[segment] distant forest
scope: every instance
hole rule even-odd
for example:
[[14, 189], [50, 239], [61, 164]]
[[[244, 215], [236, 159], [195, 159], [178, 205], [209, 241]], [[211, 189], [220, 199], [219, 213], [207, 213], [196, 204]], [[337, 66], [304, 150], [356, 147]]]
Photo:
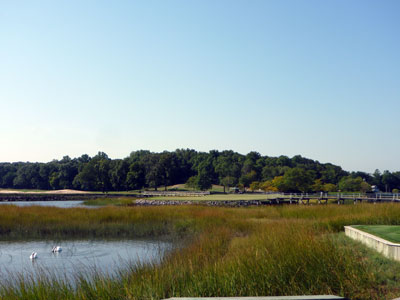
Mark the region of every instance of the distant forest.
[[291, 158], [284, 156], [274, 157], [262, 156], [255, 151], [244, 155], [229, 150], [223, 151], [198, 152], [190, 149], [179, 149], [173, 152], [156, 153], [142, 150], [133, 152], [127, 157], [123, 159], [110, 159], [105, 152], [99, 152], [94, 158], [87, 155], [72, 159], [67, 156], [60, 160], [56, 160], [46, 163], [19, 162], [13, 163], [0, 163], [0, 188], [29, 189], [49, 190], [54, 189], [76, 189], [88, 191], [119, 191], [138, 190], [150, 188], [165, 188], [172, 185], [186, 183], [186, 187], [196, 189], [205, 190], [210, 188], [212, 184], [222, 185], [227, 192], [232, 186], [248, 190], [278, 191], [287, 192], [328, 192], [340, 191], [368, 192], [373, 184], [385, 192], [397, 192], [400, 187], [400, 172], [393, 172], [376, 170], [373, 174], [362, 172], [346, 172], [341, 167], [328, 163], [323, 163], [297, 155]]

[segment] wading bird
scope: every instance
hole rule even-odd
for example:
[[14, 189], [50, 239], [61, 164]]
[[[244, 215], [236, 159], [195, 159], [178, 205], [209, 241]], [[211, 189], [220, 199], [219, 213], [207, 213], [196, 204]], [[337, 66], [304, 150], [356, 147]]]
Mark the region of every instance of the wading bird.
[[54, 253], [63, 251], [61, 250], [63, 249], [59, 246], [54, 246], [52, 249], [53, 254]]

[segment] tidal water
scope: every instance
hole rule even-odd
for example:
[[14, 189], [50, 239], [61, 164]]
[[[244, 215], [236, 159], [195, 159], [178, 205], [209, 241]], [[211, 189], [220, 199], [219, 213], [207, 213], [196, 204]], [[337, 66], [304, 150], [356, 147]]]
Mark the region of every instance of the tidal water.
[[[158, 263], [167, 250], [172, 249], [172, 244], [164, 241], [144, 240], [69, 240], [67, 241], [0, 241], [0, 281], [5, 280], [13, 281], [17, 277], [22, 275], [25, 278], [36, 278], [44, 273], [48, 276], [55, 276], [61, 279], [73, 280], [80, 274], [90, 274], [94, 271], [107, 275], [116, 275], [118, 270], [126, 268], [130, 265], [138, 262], [147, 263], [151, 262]], [[63, 250], [59, 253], [51, 253], [52, 247], [56, 245], [61, 246]], [[37, 259], [31, 260], [30, 256], [32, 252], [37, 252]]]
[[64, 201], [0, 201], [0, 205], [6, 205], [27, 206], [48, 206], [64, 208], [81, 207], [89, 208], [90, 207], [85, 205], [84, 206], [83, 201], [79, 201], [68, 200]]

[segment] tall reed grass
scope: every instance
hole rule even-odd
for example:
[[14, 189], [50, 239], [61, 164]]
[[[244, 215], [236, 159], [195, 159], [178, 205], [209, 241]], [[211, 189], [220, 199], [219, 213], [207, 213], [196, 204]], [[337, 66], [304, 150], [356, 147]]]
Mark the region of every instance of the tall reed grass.
[[[0, 296], [5, 299], [131, 299], [146, 300], [173, 297], [298, 295], [309, 294], [333, 294], [345, 296], [351, 299], [391, 299], [400, 294], [400, 285], [396, 283], [400, 269], [400, 265], [372, 255], [361, 245], [350, 241], [338, 234], [343, 225], [360, 224], [400, 224], [400, 206], [392, 204], [369, 205], [364, 204], [352, 206], [293, 206], [254, 208], [215, 208], [191, 206], [167, 207], [109, 207], [98, 209], [73, 208], [69, 209], [29, 207], [0, 207], [0, 225], [2, 236], [25, 237], [34, 232], [39, 237], [56, 235], [75, 236], [162, 236], [166, 234], [187, 240], [185, 246], [166, 255], [160, 263], [146, 264], [137, 263], [121, 269], [118, 275], [110, 278], [100, 273], [79, 276], [73, 286], [65, 280], [50, 278], [44, 274], [42, 278], [20, 278], [15, 286], [3, 281], [0, 291]], [[387, 265], [381, 269], [382, 261]]]

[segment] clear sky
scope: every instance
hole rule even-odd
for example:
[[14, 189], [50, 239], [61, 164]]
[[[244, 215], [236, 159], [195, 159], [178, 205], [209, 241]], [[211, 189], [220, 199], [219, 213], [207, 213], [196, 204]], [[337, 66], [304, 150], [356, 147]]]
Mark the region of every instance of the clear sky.
[[324, 162], [331, 162], [351, 171], [400, 170], [399, 150], [400, 146], [400, 1], [337, 0], [329, 1], [182, 0], [136, 1], [16, 1], [0, 0], [0, 161], [49, 161], [67, 155], [75, 157], [85, 154], [94, 155], [101, 150], [113, 158], [124, 158], [133, 150], [146, 149], [156, 152], [181, 148], [191, 148], [202, 151], [231, 149], [244, 154], [254, 150], [268, 156], [293, 155], [297, 154]]

